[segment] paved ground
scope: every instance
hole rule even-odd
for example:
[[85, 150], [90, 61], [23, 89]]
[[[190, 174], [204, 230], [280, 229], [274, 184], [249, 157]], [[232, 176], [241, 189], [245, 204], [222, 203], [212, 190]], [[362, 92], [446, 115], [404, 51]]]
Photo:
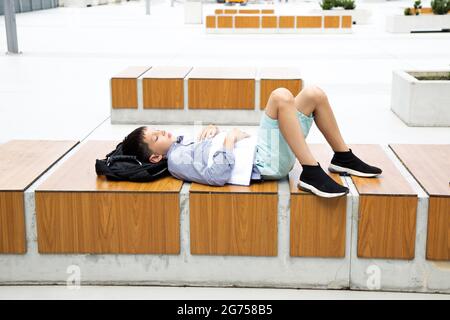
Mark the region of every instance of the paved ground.
[[20, 286], [16, 287], [4, 286], [0, 286], [0, 300], [9, 299], [142, 299], [163, 300], [167, 299], [174, 300], [191, 300], [216, 299], [231, 300], [250, 299], [261, 300], [298, 299], [302, 300], [317, 299], [333, 300], [338, 299], [352, 299], [362, 300], [389, 299], [412, 300], [416, 299], [425, 300], [431, 299], [446, 300], [450, 300], [450, 295], [432, 294], [404, 293], [352, 291], [346, 290], [310, 290], [276, 289], [234, 288], [203, 288], [155, 287], [131, 286], [121, 287], [115, 286], [99, 287], [95, 286], [83, 287], [79, 289], [69, 289], [64, 286]]

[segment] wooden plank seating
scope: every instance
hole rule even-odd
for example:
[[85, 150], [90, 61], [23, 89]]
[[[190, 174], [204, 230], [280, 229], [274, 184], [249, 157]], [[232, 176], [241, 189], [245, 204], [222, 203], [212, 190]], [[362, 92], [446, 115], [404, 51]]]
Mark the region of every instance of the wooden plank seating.
[[78, 143], [74, 141], [23, 140], [14, 140], [0, 145], [0, 253], [11, 253], [18, 254], [26, 252], [25, 221], [24, 194], [25, 190], [44, 173], [57, 161], [72, 148]]
[[[346, 219], [347, 201], [346, 197], [330, 198], [323, 198], [315, 196], [311, 193], [300, 190], [297, 186], [302, 169], [298, 161], [289, 175], [290, 190], [291, 194], [290, 207], [290, 255], [300, 257], [317, 257], [340, 258], [345, 257], [346, 230]], [[342, 180], [338, 174], [330, 173], [327, 169], [333, 154], [332, 150], [328, 145], [322, 144], [311, 144], [310, 149], [323, 169], [338, 183], [343, 184]]]
[[143, 109], [184, 109], [184, 79], [193, 67], [160, 66], [157, 66], [152, 68], [142, 75], [143, 87]]
[[265, 68], [261, 68], [259, 72], [260, 84], [260, 109], [265, 109], [269, 98], [272, 91], [278, 88], [283, 87], [287, 89], [292, 93], [294, 97], [301, 91], [303, 86], [303, 82], [299, 70], [295, 68], [281, 68], [267, 67]]
[[391, 144], [390, 147], [405, 166], [427, 193], [429, 196], [428, 221], [426, 256], [427, 260], [450, 260], [450, 144], [441, 145], [431, 144], [427, 145], [421, 144]]
[[352, 29], [352, 15], [335, 15], [331, 16], [325, 15], [302, 15], [302, 16], [288, 15], [249, 14], [219, 14], [206, 16], [206, 28], [207, 32], [218, 33], [232, 33], [240, 29], [239, 33], [247, 32], [256, 33], [312, 33], [349, 33]]
[[351, 177], [359, 194], [358, 235], [357, 256], [363, 258], [404, 259], [410, 260], [414, 258], [415, 251], [416, 217], [418, 196], [384, 151], [379, 145], [354, 144], [349, 146], [358, 157], [370, 164], [382, 168], [383, 172], [380, 176], [372, 178]]
[[180, 254], [180, 216], [179, 193], [183, 182], [169, 176], [150, 183], [112, 182], [96, 175], [94, 165], [96, 159], [104, 158], [105, 154], [114, 149], [117, 143], [113, 141], [88, 141], [71, 157], [66, 161], [36, 189], [36, 208], [39, 253], [50, 253], [143, 254]]
[[207, 186], [195, 183], [191, 185], [189, 198], [190, 202], [190, 242], [191, 254], [204, 255], [271, 256], [277, 256], [277, 238], [278, 186], [276, 181], [252, 183], [249, 187], [232, 185], [220, 187]]
[[274, 14], [276, 10], [272, 9], [215, 9], [214, 13], [216, 14], [214, 15], [225, 14], [238, 14], [236, 15], [243, 14]]
[[152, 67], [146, 67], [140, 66], [138, 67], [130, 67], [112, 77], [110, 85], [111, 85], [111, 94], [112, 108], [117, 109], [138, 109], [138, 78], [148, 70]]
[[206, 67], [194, 67], [189, 75], [188, 84], [188, 109], [255, 109], [255, 84], [256, 68], [232, 68], [218, 67], [214, 68]]

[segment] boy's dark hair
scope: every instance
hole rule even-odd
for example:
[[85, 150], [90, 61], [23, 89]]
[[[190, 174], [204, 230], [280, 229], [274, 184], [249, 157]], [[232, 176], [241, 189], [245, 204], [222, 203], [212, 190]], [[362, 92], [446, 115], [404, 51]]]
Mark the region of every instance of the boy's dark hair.
[[136, 129], [124, 138], [122, 145], [123, 154], [126, 155], [136, 156], [137, 159], [142, 162], [149, 162], [149, 158], [154, 152], [149, 148], [147, 143], [145, 143], [144, 138], [144, 134], [146, 129], [145, 125]]

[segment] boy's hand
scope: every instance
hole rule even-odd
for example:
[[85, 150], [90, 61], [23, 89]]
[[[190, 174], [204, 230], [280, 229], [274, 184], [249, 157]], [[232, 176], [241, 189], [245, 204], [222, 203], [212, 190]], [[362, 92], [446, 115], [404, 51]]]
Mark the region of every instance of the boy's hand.
[[237, 128], [234, 128], [231, 132], [231, 133], [235, 138], [235, 142], [237, 142], [251, 136], [248, 133], [244, 132]]
[[210, 125], [203, 129], [198, 138], [199, 141], [210, 138], [214, 137], [219, 131], [218, 127], [214, 125]]

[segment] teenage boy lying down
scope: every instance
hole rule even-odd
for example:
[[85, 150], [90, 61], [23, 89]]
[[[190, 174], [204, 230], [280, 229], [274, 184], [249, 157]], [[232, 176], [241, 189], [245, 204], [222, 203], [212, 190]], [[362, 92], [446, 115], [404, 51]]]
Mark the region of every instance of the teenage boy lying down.
[[[177, 137], [166, 131], [140, 127], [128, 135], [123, 142], [123, 153], [136, 156], [142, 161], [159, 162], [163, 157], [167, 159], [169, 172], [176, 178], [205, 184], [221, 186], [233, 180], [233, 175], [247, 174], [249, 180], [272, 180], [287, 177], [297, 158], [303, 169], [299, 180], [298, 187], [322, 197], [338, 197], [348, 193], [348, 188], [337, 183], [325, 173], [312, 154], [305, 140], [314, 121], [334, 152], [328, 171], [366, 177], [373, 177], [381, 174], [382, 170], [367, 164], [354, 155], [343, 140], [330, 104], [324, 91], [317, 87], [313, 86], [304, 89], [295, 97], [285, 88], [277, 88], [271, 94], [264, 113], [261, 118], [257, 136], [253, 148], [251, 144], [243, 147], [252, 152], [250, 167], [240, 163], [236, 156], [235, 144], [242, 143], [250, 136], [236, 128], [226, 133], [220, 133], [219, 147], [217, 140], [219, 131], [216, 126], [210, 125], [202, 131], [197, 141], [185, 141], [183, 136]], [[237, 166], [241, 166], [239, 170], [235, 170]]]

